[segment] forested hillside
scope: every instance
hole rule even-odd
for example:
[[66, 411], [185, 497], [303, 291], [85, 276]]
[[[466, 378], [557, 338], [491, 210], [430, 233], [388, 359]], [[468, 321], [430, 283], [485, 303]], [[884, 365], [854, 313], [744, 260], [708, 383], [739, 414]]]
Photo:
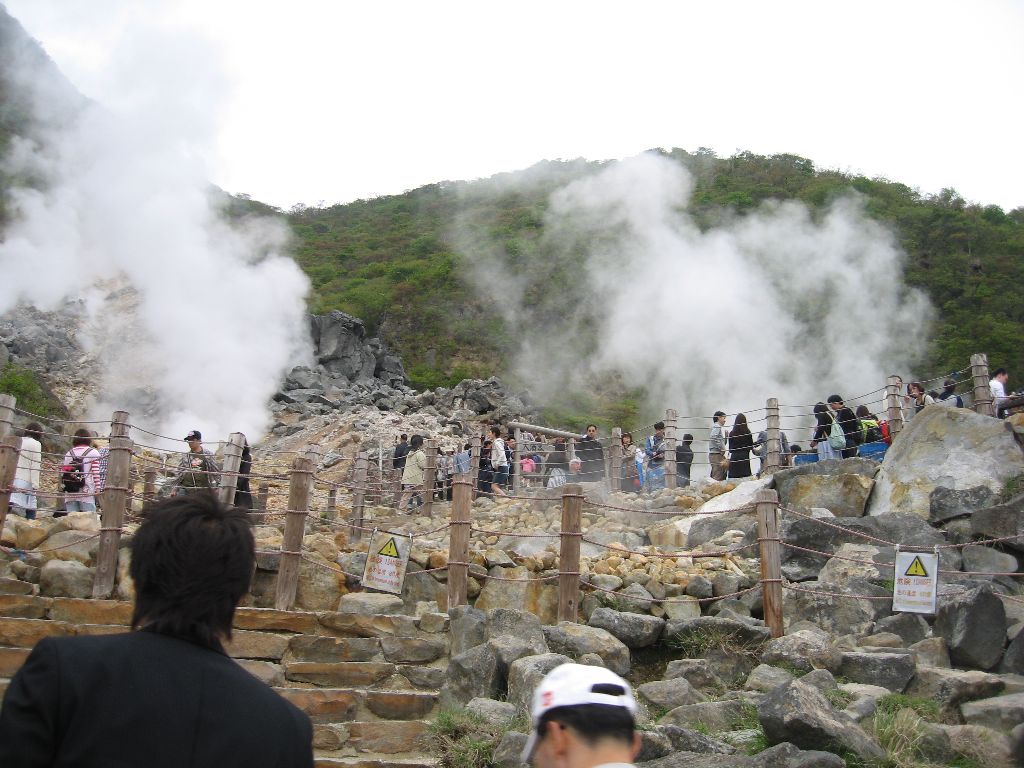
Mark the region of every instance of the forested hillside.
[[[453, 382], [466, 375], [499, 372], [515, 341], [508, 338], [496, 313], [481, 305], [467, 277], [468, 264], [460, 255], [460, 244], [467, 238], [498, 249], [510, 270], [542, 275], [531, 282], [521, 303], [531, 311], [550, 311], [570, 286], [568, 275], [546, 264], [541, 235], [549, 193], [567, 181], [599, 170], [603, 163], [578, 161], [546, 162], [527, 170], [484, 181], [434, 184], [399, 195], [321, 208], [296, 207], [287, 216], [297, 236], [296, 256], [314, 283], [313, 306], [319, 312], [337, 308], [358, 315], [400, 352], [418, 387]], [[925, 196], [901, 183], [814, 169], [813, 161], [792, 155], [759, 156], [748, 152], [721, 159], [709, 151], [673, 149], [665, 154], [685, 166], [696, 178], [690, 213], [703, 226], [754, 210], [765, 201], [797, 199], [818, 213], [840, 194], [861, 193], [869, 215], [890, 225], [908, 255], [906, 280], [928, 294], [939, 313], [923, 374], [936, 375], [964, 367], [972, 352], [987, 351], [991, 364], [1024, 373], [1024, 208], [1007, 213], [997, 206], [965, 202], [953, 189]]]

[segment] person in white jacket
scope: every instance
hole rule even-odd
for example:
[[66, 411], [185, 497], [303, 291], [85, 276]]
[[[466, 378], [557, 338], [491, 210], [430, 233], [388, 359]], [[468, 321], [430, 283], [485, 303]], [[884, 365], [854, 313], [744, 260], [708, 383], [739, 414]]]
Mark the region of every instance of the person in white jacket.
[[42, 459], [42, 428], [38, 423], [32, 422], [26, 426], [22, 432], [15, 477], [13, 483], [13, 490], [10, 500], [10, 506], [19, 511], [28, 519], [34, 519], [37, 511], [37, 501], [36, 492], [39, 488]]

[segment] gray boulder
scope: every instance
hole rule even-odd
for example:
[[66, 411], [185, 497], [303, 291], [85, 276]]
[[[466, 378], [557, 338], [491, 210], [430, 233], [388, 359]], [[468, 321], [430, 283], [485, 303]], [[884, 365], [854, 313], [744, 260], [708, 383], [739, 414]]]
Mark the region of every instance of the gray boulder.
[[1004, 673], [1024, 675], [1024, 631], [1019, 631], [1010, 643], [1005, 652], [999, 670]]
[[1024, 721], [1024, 693], [1017, 693], [965, 703], [960, 708], [965, 724], [981, 726], [1008, 734]]
[[492, 760], [496, 768], [522, 768], [524, 765], [521, 759], [522, 752], [526, 745], [529, 735], [513, 731], [509, 731], [504, 734], [493, 752]]
[[[871, 476], [860, 474], [849, 474], [817, 475], [808, 473], [789, 476], [780, 480], [777, 472], [776, 481], [781, 503], [785, 506], [804, 509], [817, 508], [826, 508], [839, 518], [863, 517], [874, 482]], [[794, 472], [798, 470], [786, 470], [783, 472]]]
[[651, 682], [640, 685], [637, 689], [637, 694], [640, 699], [655, 707], [665, 710], [670, 710], [680, 706], [699, 703], [706, 701], [706, 697], [694, 688], [685, 678], [680, 677], [672, 679]]
[[871, 516], [895, 513], [915, 514], [927, 519], [930, 513], [930, 497], [937, 487], [961, 491], [985, 486], [994, 493], [1000, 493], [1006, 481], [1024, 473], [1024, 456], [1011, 433], [1005, 429], [1002, 421], [959, 408], [950, 408], [936, 405], [927, 407], [915, 416], [896, 438], [885, 455], [867, 511]]
[[513, 638], [525, 646], [532, 655], [546, 653], [548, 649], [539, 619], [536, 615], [520, 610], [508, 608], [495, 608], [487, 613], [486, 628], [486, 635], [488, 640], [499, 638]]
[[336, 310], [328, 314], [311, 316], [310, 321], [311, 336], [317, 361], [332, 378], [345, 380], [349, 382], [367, 382], [373, 379], [376, 366], [376, 360], [373, 353], [365, 344], [366, 334], [363, 322], [359, 319], [340, 311]]
[[696, 659], [679, 659], [670, 661], [666, 667], [663, 677], [669, 679], [680, 677], [684, 678], [694, 687], [703, 690], [721, 690], [725, 688], [725, 684], [717, 674], [707, 659], [698, 658]]
[[915, 677], [908, 687], [906, 694], [935, 701], [947, 715], [955, 715], [959, 706], [966, 702], [998, 696], [1004, 691], [1005, 682], [996, 675], [974, 670], [956, 670], [922, 666], [918, 666]]
[[[802, 583], [799, 588], [804, 591], [786, 590], [784, 597], [784, 615], [794, 622], [804, 620], [812, 622], [832, 635], [864, 635], [869, 633], [875, 621], [891, 613], [891, 590], [861, 580], [853, 579], [843, 587], [814, 581]], [[854, 594], [865, 596], [855, 598]]]
[[745, 689], [767, 693], [786, 683], [790, 682], [794, 677], [791, 673], [783, 669], [766, 664], [761, 664], [752, 671], [744, 685]]
[[570, 658], [564, 655], [555, 653], [546, 653], [538, 655], [524, 657], [515, 661], [510, 665], [508, 673], [508, 702], [516, 706], [519, 711], [529, 712], [533, 693], [536, 687], [547, 673], [559, 666], [572, 662]]
[[447, 679], [440, 696], [443, 705], [464, 705], [475, 698], [497, 699], [502, 691], [502, 678], [499, 659], [495, 650], [488, 643], [474, 647], [450, 659], [448, 668]]
[[985, 539], [1014, 537], [1004, 542], [1003, 546], [1018, 552], [1024, 552], [1024, 495], [1020, 495], [1002, 504], [975, 511], [970, 520], [972, 533], [977, 537]]
[[765, 697], [758, 706], [758, 716], [768, 741], [773, 744], [790, 742], [803, 749], [837, 752], [851, 751], [864, 761], [879, 760], [885, 757], [885, 751], [867, 736], [864, 731], [835, 712], [829, 702], [819, 690], [798, 679], [780, 687]]
[[833, 647], [830, 636], [821, 630], [800, 629], [778, 638], [774, 638], [765, 643], [761, 651], [761, 660], [767, 664], [784, 664], [795, 669], [806, 672], [819, 668], [837, 671], [841, 663], [840, 653]]
[[514, 719], [517, 713], [516, 706], [508, 702], [504, 702], [483, 698], [473, 698], [466, 706], [467, 710], [481, 717], [489, 723], [498, 724], [506, 723]]
[[657, 731], [668, 737], [673, 749], [678, 752], [689, 752], [702, 754], [725, 755], [733, 754], [736, 750], [729, 744], [712, 738], [695, 730], [668, 724], [661, 724], [656, 727]]
[[660, 637], [665, 626], [665, 621], [655, 616], [621, 612], [605, 607], [594, 609], [588, 621], [589, 626], [596, 627], [607, 631], [631, 649], [647, 647], [655, 643]]
[[874, 627], [877, 632], [890, 632], [899, 636], [907, 647], [924, 639], [928, 635], [929, 627], [927, 623], [921, 615], [909, 613], [899, 613], [879, 619]]
[[883, 687], [895, 693], [902, 693], [915, 674], [915, 665], [911, 653], [874, 653], [844, 652], [838, 673], [853, 682]]
[[561, 622], [554, 626], [545, 626], [543, 630], [549, 649], [553, 652], [578, 657], [586, 653], [595, 653], [603, 659], [607, 668], [621, 675], [627, 674], [630, 668], [630, 656], [628, 647], [604, 629], [567, 622]]
[[958, 518], [969, 516], [978, 510], [990, 505], [994, 497], [993, 491], [987, 486], [982, 485], [957, 491], [940, 485], [931, 492], [929, 499], [929, 521], [934, 525], [940, 525]]
[[989, 586], [984, 586], [954, 594], [940, 601], [938, 612], [933, 628], [934, 634], [944, 638], [948, 646], [951, 660], [955, 665], [987, 670], [997, 666], [1003, 653], [1006, 628], [1006, 614], [1002, 603], [993, 593]]
[[54, 559], [45, 563], [42, 567], [40, 575], [40, 593], [45, 596], [52, 597], [83, 598], [91, 597], [96, 570], [74, 560], [58, 560]]
[[451, 656], [456, 656], [475, 646], [483, 643], [486, 639], [486, 613], [470, 606], [458, 606], [449, 610], [450, 622]]

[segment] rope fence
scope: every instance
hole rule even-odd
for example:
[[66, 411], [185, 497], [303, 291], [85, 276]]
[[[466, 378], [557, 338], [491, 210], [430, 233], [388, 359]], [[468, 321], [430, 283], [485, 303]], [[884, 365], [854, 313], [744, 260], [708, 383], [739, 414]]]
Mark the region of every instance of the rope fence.
[[[93, 597], [110, 597], [120, 541], [126, 523], [139, 521], [134, 509], [188, 479], [193, 487], [209, 488], [227, 504], [246, 492], [254, 522], [283, 519], [283, 541], [279, 550], [258, 550], [258, 555], [280, 557], [274, 605], [285, 610], [294, 607], [301, 561], [361, 582], [362, 576], [302, 552], [302, 541], [312, 520], [329, 530], [346, 532], [350, 541], [358, 544], [367, 533], [383, 532], [421, 540], [448, 533], [449, 549], [446, 565], [411, 572], [423, 574], [447, 573], [449, 607], [468, 603], [469, 547], [471, 535], [558, 540], [557, 572], [520, 578], [490, 572], [479, 578], [503, 582], [558, 582], [558, 620], [577, 621], [580, 590], [618, 594], [597, 584], [581, 568], [581, 544], [629, 557], [637, 556], [665, 562], [719, 558], [738, 570], [733, 556], [757, 548], [761, 574], [754, 585], [728, 594], [702, 598], [622, 598], [650, 603], [709, 602], [761, 592], [765, 622], [775, 637], [784, 633], [782, 592], [803, 592], [838, 599], [882, 601], [893, 597], [810, 589], [782, 577], [781, 549], [885, 569], [886, 564], [795, 545], [779, 537], [779, 514], [842, 532], [878, 546], [897, 548], [897, 543], [780, 505], [775, 491], [759, 490], [755, 502], [729, 510], [706, 511], [675, 506], [651, 510], [584, 496], [583, 487], [572, 480], [545, 493], [521, 493], [521, 487], [550, 476], [549, 466], [534, 474], [521, 471], [523, 456], [541, 454], [542, 464], [562, 450], [566, 464], [598, 447], [601, 475], [617, 491], [631, 454], [624, 452], [620, 429], [587, 445], [582, 436], [529, 424], [510, 423], [512, 481], [507, 491], [489, 488], [483, 477], [490, 464], [486, 441], [479, 436], [469, 438], [471, 472], [455, 475], [452, 457], [441, 456], [437, 440], [425, 441], [426, 469], [423, 486], [410, 490], [399, 487], [401, 469], [385, 465], [382, 445], [375, 465], [366, 450], [350, 455], [332, 451], [326, 464], [317, 445], [298, 451], [265, 450], [242, 466], [244, 435], [235, 432], [228, 440], [206, 442], [215, 451], [169, 450], [130, 439], [132, 434], [180, 444], [181, 440], [129, 423], [127, 412], [117, 411], [110, 422], [46, 419], [16, 408], [13, 398], [0, 395], [0, 526], [8, 511], [18, 451], [10, 442], [14, 414], [48, 424], [44, 436], [51, 442], [65, 439], [64, 427], [102, 424], [110, 428], [101, 457], [87, 463], [100, 482], [81, 495], [101, 498], [102, 522], [99, 531], [65, 545], [35, 551], [44, 554], [100, 538]], [[601, 542], [583, 532], [583, 507], [590, 514], [612, 513], [648, 517], [685, 518], [726, 513], [756, 515], [759, 532], [755, 541], [728, 547], [647, 551]], [[561, 504], [561, 526], [549, 532], [496, 530], [471, 523], [473, 497], [486, 495], [532, 504]], [[782, 419], [797, 421], [813, 416], [813, 405], [782, 405], [773, 397], [764, 406], [743, 411], [749, 425], [764, 425], [762, 471], [771, 472], [785, 465], [780, 440]], [[689, 432], [711, 435], [710, 416], [681, 416], [669, 408], [663, 422], [632, 429], [656, 452], [663, 450], [665, 488], [678, 487], [674, 450], [682, 427], [692, 420], [702, 424], [684, 427]], [[451, 501], [448, 520], [425, 530], [393, 531], [373, 525], [365, 516], [368, 501], [396, 508], [409, 494], [421, 497], [417, 520], [430, 521], [437, 496]], [[892, 376], [886, 386], [849, 399], [846, 403], [879, 405], [896, 434], [902, 426], [903, 393]], [[50, 479], [34, 495], [55, 502], [71, 497], [55, 485], [67, 455], [50, 449], [40, 454], [39, 467]], [[968, 368], [975, 383], [974, 409], [991, 414], [987, 361], [976, 355]], [[993, 571], [938, 571], [944, 577], [1018, 578], [1024, 574]], [[1022, 535], [924, 548], [936, 551], [1019, 540]], [[349, 511], [347, 519], [338, 519], [340, 495]], [[710, 457], [694, 457], [691, 465], [713, 464]], [[282, 470], [274, 463], [291, 459], [291, 468]], [[946, 590], [938, 598], [947, 599], [963, 592]], [[439, 487], [436, 468], [448, 472]], [[255, 493], [248, 488], [251, 480], [262, 483]], [[1005, 599], [1024, 603], [1018, 596], [1002, 595]]]

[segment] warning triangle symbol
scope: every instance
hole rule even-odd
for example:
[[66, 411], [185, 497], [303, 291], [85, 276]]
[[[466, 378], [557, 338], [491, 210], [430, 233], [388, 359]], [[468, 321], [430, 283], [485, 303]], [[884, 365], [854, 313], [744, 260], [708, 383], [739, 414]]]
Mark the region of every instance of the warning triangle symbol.
[[391, 537], [379, 551], [380, 555], [388, 557], [398, 558], [400, 557], [394, 537]]
[[919, 557], [915, 557], [907, 569], [905, 573], [906, 576], [927, 577], [928, 574], [922, 562]]

